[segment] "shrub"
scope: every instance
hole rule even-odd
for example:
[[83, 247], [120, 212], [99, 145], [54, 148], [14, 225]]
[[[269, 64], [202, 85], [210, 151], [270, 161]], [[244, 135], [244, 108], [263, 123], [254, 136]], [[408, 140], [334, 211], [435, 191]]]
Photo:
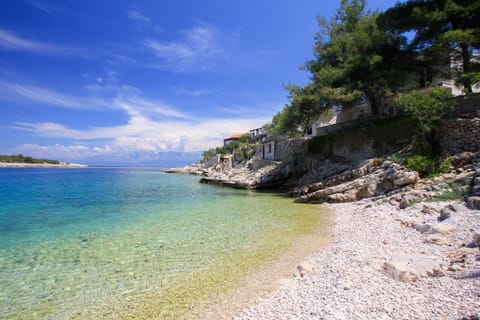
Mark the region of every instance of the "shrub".
[[426, 156], [420, 155], [415, 155], [406, 159], [406, 164], [409, 168], [418, 172], [420, 176], [426, 176], [435, 172], [435, 160], [432, 159]]
[[436, 87], [425, 91], [414, 91], [404, 94], [397, 99], [397, 103], [401, 105], [405, 111], [411, 114], [417, 121], [416, 145], [420, 151], [430, 153], [437, 146], [439, 129], [441, 125], [441, 120], [450, 115], [455, 106], [455, 101], [450, 91], [440, 87]]
[[447, 173], [452, 165], [452, 162], [450, 158], [446, 158], [440, 165], [439, 170], [442, 173]]
[[434, 176], [439, 175], [443, 173], [447, 173], [452, 165], [451, 159], [448, 158], [441, 162], [434, 156], [416, 155], [407, 158], [406, 163], [407, 167], [418, 172], [421, 177], [430, 176]]

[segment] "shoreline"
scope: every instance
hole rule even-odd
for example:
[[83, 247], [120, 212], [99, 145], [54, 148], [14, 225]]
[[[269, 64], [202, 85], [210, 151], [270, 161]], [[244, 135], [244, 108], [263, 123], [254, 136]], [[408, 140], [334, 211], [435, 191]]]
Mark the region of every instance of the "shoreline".
[[320, 205], [315, 205], [319, 211], [319, 222], [314, 232], [300, 236], [294, 242], [283, 254], [259, 268], [254, 270], [247, 275], [236, 285], [234, 290], [221, 298], [200, 309], [191, 319], [199, 320], [216, 319], [232, 319], [241, 312], [246, 309], [255, 304], [259, 297], [266, 296], [275, 292], [284, 286], [293, 284], [296, 279], [303, 278], [307, 273], [311, 272], [311, 267], [307, 260], [312, 256], [320, 252], [330, 245], [333, 240], [333, 230], [335, 222], [335, 212], [326, 206]]
[[[469, 248], [468, 244], [472, 238], [472, 231], [480, 231], [480, 211], [465, 209], [451, 217], [437, 233], [419, 232], [416, 227], [416, 221], [439, 226], [436, 215], [425, 213], [424, 204], [436, 212], [449, 205], [456, 205], [460, 211], [463, 206], [453, 201], [419, 203], [402, 210], [384, 201], [380, 200], [365, 199], [357, 202], [327, 205], [335, 212], [333, 231], [334, 239], [331, 244], [309, 257], [306, 261], [312, 268], [312, 272], [300, 278], [293, 278], [284, 285], [268, 294], [257, 297], [255, 303], [236, 315], [235, 319], [458, 319], [477, 319], [480, 315], [480, 259], [479, 248]], [[433, 269], [426, 272], [408, 265], [407, 270], [401, 270], [402, 266], [395, 265], [394, 260], [403, 255], [409, 257], [409, 262], [421, 257], [430, 262], [426, 269]], [[398, 267], [397, 273], [388, 268], [391, 264]]]
[[0, 168], [86, 168], [89, 166], [87, 165], [71, 163], [62, 163], [58, 164], [42, 163], [12, 163], [0, 162]]

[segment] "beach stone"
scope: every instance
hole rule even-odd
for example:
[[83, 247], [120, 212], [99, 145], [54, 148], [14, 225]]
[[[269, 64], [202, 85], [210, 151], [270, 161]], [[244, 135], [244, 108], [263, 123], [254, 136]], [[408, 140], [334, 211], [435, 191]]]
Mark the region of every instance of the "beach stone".
[[474, 232], [472, 236], [472, 244], [479, 248], [480, 251], [480, 233]]
[[472, 196], [474, 197], [469, 197], [468, 196], [467, 201], [469, 208], [476, 210], [480, 210], [480, 196]]
[[294, 272], [294, 277], [298, 277], [303, 278], [306, 274], [310, 273], [313, 269], [313, 268], [308, 262], [304, 262], [298, 265], [297, 266]]
[[465, 212], [466, 210], [466, 208], [462, 205], [454, 203], [450, 204], [449, 204], [448, 208], [453, 211], [456, 212]]
[[412, 195], [408, 194], [404, 196], [403, 196], [399, 204], [399, 208], [402, 209], [404, 209], [412, 205], [419, 200], [419, 197], [416, 195]]
[[450, 245], [450, 243], [444, 236], [440, 235], [431, 235], [426, 238], [425, 241], [427, 243], [438, 245]]
[[445, 207], [440, 210], [440, 214], [438, 218], [438, 221], [443, 221], [451, 217], [453, 211], [448, 207]]
[[433, 226], [430, 224], [423, 223], [421, 224], [417, 223], [413, 225], [413, 228], [417, 231], [423, 234], [426, 233], [428, 234], [435, 233]]
[[476, 185], [472, 187], [472, 194], [475, 196], [480, 196], [480, 185]]
[[382, 268], [383, 273], [397, 281], [404, 282], [412, 282], [417, 281], [420, 277], [424, 277], [428, 276], [433, 277], [437, 277], [443, 275], [440, 265], [426, 255], [419, 254], [413, 255], [409, 255], [405, 253], [396, 253], [389, 262], [385, 262]]
[[422, 213], [432, 215], [437, 215], [439, 213], [437, 209], [433, 207], [425, 205], [423, 205], [423, 207], [421, 211]]
[[456, 230], [456, 226], [450, 223], [439, 223], [434, 226], [433, 225], [433, 229], [434, 233], [438, 233], [444, 235], [450, 234]]
[[448, 253], [447, 257], [448, 257], [450, 264], [464, 264], [468, 256], [472, 253], [471, 249], [465, 248], [459, 248]]

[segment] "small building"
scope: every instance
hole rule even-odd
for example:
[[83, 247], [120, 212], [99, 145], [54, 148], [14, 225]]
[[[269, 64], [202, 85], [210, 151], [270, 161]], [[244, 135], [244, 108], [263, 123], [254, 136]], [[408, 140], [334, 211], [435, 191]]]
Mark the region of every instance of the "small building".
[[275, 151], [276, 141], [273, 139], [269, 139], [269, 140], [264, 142], [262, 145], [262, 159], [267, 160], [276, 160], [275, 157]]
[[330, 130], [326, 130], [326, 127], [332, 126], [370, 116], [372, 113], [371, 108], [369, 103], [365, 103], [343, 110], [342, 110], [332, 115], [320, 117], [312, 126], [311, 130], [308, 132], [307, 136], [320, 136], [330, 132]]
[[224, 140], [224, 146], [225, 146], [233, 142], [238, 140], [243, 136], [247, 134], [248, 133], [238, 133], [240, 134], [235, 134], [225, 139]]
[[[426, 70], [425, 74], [420, 74], [420, 80], [421, 86], [425, 87], [438, 85], [449, 89], [454, 96], [461, 96], [465, 94], [463, 85], [459, 84], [453, 79], [452, 80], [451, 75], [463, 71], [463, 62], [459, 51], [453, 51], [444, 58], [443, 64], [430, 67], [433, 70]], [[472, 64], [480, 64], [480, 54], [476, 53], [473, 53], [470, 60]], [[472, 93], [480, 93], [480, 84], [478, 82], [472, 85]], [[434, 74], [429, 76], [430, 72]]]
[[252, 140], [255, 141], [259, 141], [268, 134], [267, 129], [269, 125], [270, 124], [265, 124], [265, 125], [259, 128], [249, 130], [249, 134]]

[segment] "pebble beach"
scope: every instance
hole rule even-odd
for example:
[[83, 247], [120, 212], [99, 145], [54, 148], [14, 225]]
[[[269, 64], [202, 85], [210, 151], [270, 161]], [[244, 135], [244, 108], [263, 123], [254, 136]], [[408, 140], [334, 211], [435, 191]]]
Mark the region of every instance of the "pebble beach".
[[[324, 249], [301, 263], [292, 273], [294, 279], [269, 294], [259, 298], [254, 304], [237, 315], [235, 319], [477, 319], [480, 315], [480, 252], [475, 243], [476, 232], [480, 231], [480, 211], [467, 209], [461, 202], [437, 202], [419, 203], [402, 210], [384, 200], [366, 199], [358, 202], [327, 205], [336, 212], [333, 230], [334, 240]], [[439, 221], [438, 212], [450, 206], [452, 214], [447, 220]]]

